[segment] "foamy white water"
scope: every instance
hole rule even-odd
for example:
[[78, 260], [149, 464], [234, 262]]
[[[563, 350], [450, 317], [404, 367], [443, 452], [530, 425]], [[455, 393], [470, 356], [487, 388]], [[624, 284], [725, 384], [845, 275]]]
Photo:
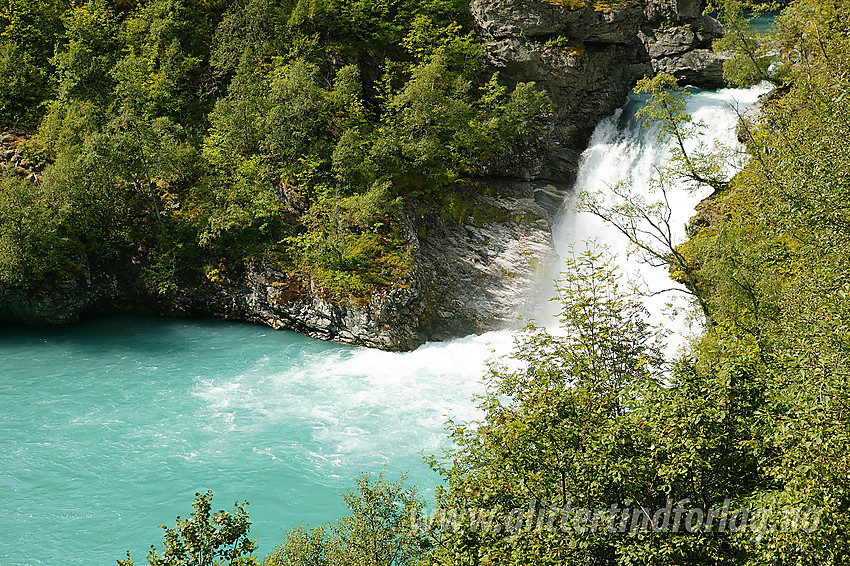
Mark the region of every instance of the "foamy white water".
[[[672, 357], [692, 334], [701, 328], [690, 300], [681, 286], [670, 279], [666, 268], [649, 266], [629, 242], [628, 238], [611, 225], [594, 214], [576, 211], [576, 196], [583, 191], [603, 193], [602, 201], [610, 206], [618, 200], [612, 189], [621, 184], [628, 186], [633, 194], [645, 195], [648, 202], [657, 202], [661, 197], [660, 193], [652, 194], [651, 178], [669, 163], [672, 141], [665, 145], [657, 142], [657, 129], [639, 124], [634, 116], [644, 100], [633, 94], [626, 106], [598, 125], [587, 149], [582, 156], [573, 199], [565, 207], [556, 220], [553, 231], [556, 250], [563, 256], [570, 253], [573, 248], [580, 252], [587, 245], [607, 248], [613, 256], [622, 273], [630, 280], [638, 282], [647, 296], [643, 301], [650, 315], [650, 323], [669, 330], [667, 354]], [[700, 135], [685, 146], [688, 151], [693, 151], [701, 144], [708, 149], [718, 144], [740, 152], [742, 148], [736, 137], [738, 114], [757, 101], [770, 88], [766, 84], [748, 89], [724, 89], [717, 91], [694, 91], [686, 109], [695, 122], [703, 123]], [[671, 212], [670, 226], [676, 243], [685, 241], [685, 226], [695, 212], [694, 207], [712, 191], [705, 187], [694, 191], [681, 185], [669, 187], [667, 195]], [[743, 166], [743, 161], [732, 160], [727, 171], [730, 175]], [[666, 289], [679, 290], [650, 296]]]
[[429, 343], [412, 352], [396, 353], [363, 348], [350, 348], [303, 355], [286, 367], [281, 367], [278, 359], [263, 358], [247, 371], [233, 376], [198, 380], [192, 394], [203, 400], [208, 411], [205, 417], [206, 426], [218, 433], [227, 433], [239, 427], [292, 427], [294, 423], [310, 431], [308, 447], [284, 443], [257, 448], [273, 459], [287, 459], [317, 481], [334, 483], [361, 469], [374, 469], [376, 465], [392, 464], [419, 452], [436, 455], [445, 444], [444, 424], [448, 418], [471, 420], [477, 415], [473, 397], [482, 392], [482, 376], [488, 360], [496, 353], [509, 353], [513, 339], [511, 331], [500, 331], [438, 343]]

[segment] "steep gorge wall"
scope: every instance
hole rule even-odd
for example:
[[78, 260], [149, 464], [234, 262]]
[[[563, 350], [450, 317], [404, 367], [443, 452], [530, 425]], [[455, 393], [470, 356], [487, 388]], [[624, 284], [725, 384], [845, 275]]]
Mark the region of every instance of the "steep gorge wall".
[[579, 157], [599, 121], [621, 107], [638, 78], [661, 71], [672, 74], [685, 84], [706, 88], [722, 87], [722, 58], [710, 50], [712, 40], [722, 35], [722, 26], [713, 18], [703, 15], [700, 0], [661, 0], [627, 1], [600, 8], [589, 6], [569, 10], [556, 3], [537, 0], [473, 0], [470, 7], [480, 34], [485, 43], [484, 73], [488, 76], [496, 71], [506, 84], [534, 81], [549, 94], [555, 106], [544, 133], [517, 154], [491, 165], [485, 173], [526, 180], [547, 180], [538, 190], [538, 200], [551, 208], [557, 208], [557, 193], [569, 188], [575, 178]]

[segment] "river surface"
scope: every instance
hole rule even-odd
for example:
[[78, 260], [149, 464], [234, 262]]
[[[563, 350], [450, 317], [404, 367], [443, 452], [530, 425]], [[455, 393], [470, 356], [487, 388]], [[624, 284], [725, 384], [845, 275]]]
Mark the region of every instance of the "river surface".
[[[422, 462], [423, 455], [438, 454], [446, 445], [445, 418], [472, 419], [477, 415], [473, 396], [483, 391], [481, 377], [488, 359], [509, 352], [514, 338], [507, 330], [424, 346], [411, 353], [390, 353], [322, 342], [285, 331], [225, 322], [109, 317], [56, 331], [0, 327], [0, 565], [110, 565], [129, 549], [141, 565], [151, 543], [160, 544], [159, 523], [173, 525], [176, 515], [188, 516], [195, 491], [214, 491], [213, 509], [230, 508], [235, 500], [249, 500], [253, 531], [263, 553], [271, 551], [287, 529], [302, 521], [313, 525], [338, 518], [344, 509], [338, 493], [352, 488], [357, 472], [381, 472], [395, 478], [404, 470], [428, 497], [439, 480]], [[656, 141], [654, 132], [638, 125], [632, 116], [642, 101], [634, 97], [621, 111], [599, 125], [583, 158], [577, 188], [608, 191], [619, 182], [631, 182], [636, 191], [643, 191], [654, 168], [667, 160], [667, 148]], [[554, 237], [559, 254], [592, 239], [616, 252], [624, 273], [642, 276], [651, 290], [670, 287], [665, 270], [648, 268], [627, 252], [626, 242], [602, 222], [567, 205], [555, 223]], [[736, 115], [730, 104], [745, 108], [766, 90], [761, 87], [747, 90], [696, 91], [688, 110], [706, 125], [704, 139], [734, 145]], [[689, 306], [683, 294], [673, 294], [646, 300], [654, 321], [673, 329], [671, 353], [687, 340]], [[674, 226], [680, 235], [697, 202], [706, 194], [673, 192]], [[540, 308], [540, 319], [548, 325], [546, 303]]]

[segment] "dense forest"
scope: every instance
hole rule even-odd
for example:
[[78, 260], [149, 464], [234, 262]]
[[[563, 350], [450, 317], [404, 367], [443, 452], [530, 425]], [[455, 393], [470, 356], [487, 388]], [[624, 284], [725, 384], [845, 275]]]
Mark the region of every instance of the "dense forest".
[[[766, 80], [775, 86], [756, 118], [744, 116], [739, 131], [747, 152], [747, 165], [730, 179], [723, 175], [725, 154], [709, 148], [687, 154], [685, 143], [699, 128], [683, 110], [687, 93], [665, 74], [645, 79], [637, 87], [651, 96], [643, 112], [679, 150], [656, 182], [660, 194], [675, 180], [714, 187], [681, 246], [660, 248], [630, 231], [631, 219], [660, 213], [658, 207], [624, 192], [625, 205], [609, 209], [589, 197], [584, 205], [610, 220], [689, 288], [706, 321], [705, 330], [674, 363], [659, 355], [663, 332], [647, 325], [642, 307], [603, 256], [591, 251], [570, 259], [558, 286], [563, 333], [530, 326], [519, 338], [513, 361], [490, 367], [480, 422], [449, 425], [454, 448], [430, 461], [444, 479], [435, 504], [455, 514], [424, 529], [418, 512], [424, 505], [414, 488], [366, 474], [345, 498], [351, 514], [332, 525], [294, 528], [267, 558], [254, 557], [246, 506], [213, 514], [210, 494], [198, 494], [191, 516], [166, 529], [164, 546], [147, 557], [150, 564], [384, 565], [545, 564], [841, 565], [850, 563], [850, 179], [850, 1], [794, 0], [780, 12], [770, 38], [748, 31], [746, 6], [731, 1], [710, 7], [728, 30], [717, 48], [735, 51], [724, 69], [730, 84], [746, 85]], [[340, 292], [391, 284], [408, 267], [392, 210], [407, 199], [431, 199], [451, 209], [457, 182], [487, 159], [529, 135], [549, 102], [529, 84], [508, 93], [496, 80], [477, 80], [478, 51], [463, 1], [203, 0], [106, 1], [10, 0], [0, 10], [0, 124], [33, 135], [18, 168], [38, 172], [34, 183], [10, 168], [0, 186], [0, 281], [25, 287], [73, 269], [80, 252], [146, 254], [150, 280], [167, 287], [181, 265], [205, 266], [210, 276], [227, 254], [263, 254], [292, 270], [306, 270]], [[622, 509], [661, 510], [667, 506], [759, 510], [742, 529], [681, 529], [590, 529], [551, 513], [568, 509], [611, 509], [602, 524], [619, 524]], [[480, 528], [477, 511], [494, 510], [499, 515], [526, 509], [514, 531]]]
[[256, 257], [322, 281], [331, 294], [366, 296], [376, 288], [403, 285], [411, 262], [394, 213], [403, 202], [421, 198], [438, 203], [451, 216], [462, 177], [535, 130], [535, 118], [548, 107], [547, 97], [526, 83], [509, 92], [495, 80], [478, 81], [479, 47], [472, 36], [466, 2], [455, 0], [372, 2], [336, 2], [332, 0], [186, 0], [126, 1], [11, 0], [0, 10], [0, 129], [33, 134], [3, 179], [0, 194], [0, 282], [26, 288], [73, 274], [82, 255], [132, 257], [143, 266], [146, 280], [166, 292], [180, 269], [202, 270], [210, 280], [227, 260]]

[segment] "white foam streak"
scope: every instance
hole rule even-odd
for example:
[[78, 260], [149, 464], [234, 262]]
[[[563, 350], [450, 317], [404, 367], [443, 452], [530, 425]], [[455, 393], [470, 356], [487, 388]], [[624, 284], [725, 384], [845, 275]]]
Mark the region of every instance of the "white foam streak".
[[277, 367], [273, 361], [264, 360], [249, 371], [235, 377], [198, 381], [193, 393], [204, 401], [207, 413], [201, 417], [221, 435], [244, 433], [253, 438], [269, 438], [262, 432], [272, 428], [286, 429], [278, 445], [254, 447], [256, 453], [286, 462], [312, 478], [350, 477], [358, 471], [401, 461], [409, 465], [420, 462], [420, 454], [439, 454], [446, 443], [444, 425], [448, 417], [468, 422], [478, 415], [473, 397], [483, 391], [482, 379], [489, 359], [509, 352], [513, 344], [513, 333], [503, 331], [438, 343], [429, 343], [413, 352], [395, 353], [360, 348], [342, 349], [303, 356], [289, 367]]

